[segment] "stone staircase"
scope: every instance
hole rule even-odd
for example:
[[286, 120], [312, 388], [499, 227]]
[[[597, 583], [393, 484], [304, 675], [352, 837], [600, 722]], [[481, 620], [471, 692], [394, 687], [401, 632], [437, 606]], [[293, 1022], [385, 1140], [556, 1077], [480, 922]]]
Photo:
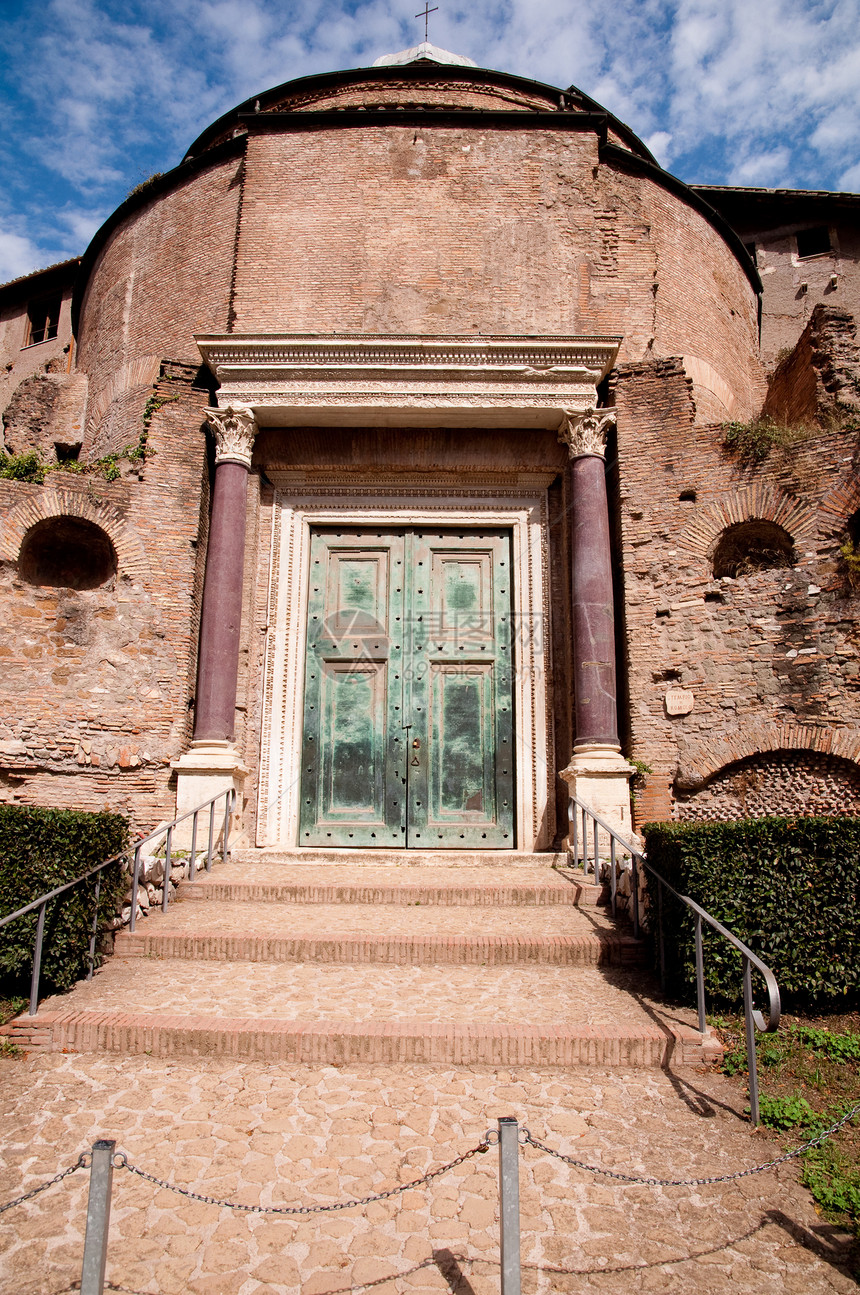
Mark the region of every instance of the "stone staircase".
[[706, 1061], [715, 1046], [696, 1031], [694, 1014], [661, 1005], [639, 943], [624, 920], [612, 921], [596, 888], [565, 866], [564, 856], [458, 855], [369, 855], [343, 851], [287, 852], [239, 851], [230, 862], [181, 885], [168, 913], [154, 912], [117, 936], [115, 952], [92, 981], [43, 1002], [36, 1018], [21, 1018], [6, 1028], [21, 1045], [64, 1051], [144, 1053], [160, 1056], [210, 1056], [335, 1065], [361, 1062], [523, 1066], [682, 1066]]

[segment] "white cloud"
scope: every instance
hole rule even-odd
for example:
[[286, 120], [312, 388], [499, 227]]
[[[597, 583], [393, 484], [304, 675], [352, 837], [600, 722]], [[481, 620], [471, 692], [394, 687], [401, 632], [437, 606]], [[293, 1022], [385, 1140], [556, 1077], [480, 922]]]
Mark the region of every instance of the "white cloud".
[[0, 284], [66, 258], [62, 252], [47, 253], [28, 237], [0, 227]]

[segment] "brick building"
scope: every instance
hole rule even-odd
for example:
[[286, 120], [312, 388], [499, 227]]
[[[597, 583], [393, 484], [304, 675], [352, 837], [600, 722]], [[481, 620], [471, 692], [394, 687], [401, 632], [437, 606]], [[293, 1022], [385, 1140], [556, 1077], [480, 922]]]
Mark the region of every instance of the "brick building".
[[175, 169], [138, 187], [104, 225], [81, 258], [0, 287], [3, 437], [16, 479], [0, 478], [0, 585], [5, 631], [0, 648], [0, 798], [21, 803], [121, 809], [148, 827], [230, 781], [241, 791], [242, 829], [253, 843], [285, 846], [545, 850], [566, 833], [567, 786], [624, 822], [632, 759], [647, 765], [637, 817], [718, 817], [770, 811], [860, 811], [856, 581], [860, 540], [856, 196], [690, 188], [661, 169], [633, 133], [585, 95], [478, 68], [426, 45], [373, 67], [299, 79], [242, 104], [206, 130]]

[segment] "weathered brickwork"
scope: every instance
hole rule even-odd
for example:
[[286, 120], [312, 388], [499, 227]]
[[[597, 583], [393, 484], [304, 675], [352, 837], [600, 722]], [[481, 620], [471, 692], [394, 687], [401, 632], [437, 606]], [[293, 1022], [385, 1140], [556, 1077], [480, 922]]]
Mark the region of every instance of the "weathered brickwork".
[[[856, 489], [857, 429], [850, 419], [822, 430], [812, 427], [788, 448], [775, 448], [760, 466], [745, 466], [726, 450], [721, 426], [695, 428], [691, 389], [679, 361], [622, 369], [616, 376], [625, 633], [629, 670], [630, 751], [654, 770], [636, 812], [639, 821], [671, 814], [670, 786], [688, 795], [725, 766], [760, 752], [812, 751], [854, 761], [860, 759], [860, 666], [858, 662], [858, 598], [839, 556]], [[792, 564], [714, 580], [711, 555], [726, 527], [762, 518], [786, 529], [796, 548]], [[692, 694], [690, 713], [670, 714], [666, 694], [676, 688]]]
[[843, 759], [803, 752], [779, 752], [754, 756], [729, 766], [698, 790], [688, 794], [679, 793], [676, 808], [677, 817], [682, 820], [708, 821], [774, 815], [831, 815], [860, 813], [860, 766]]
[[[162, 404], [150, 421], [146, 462], [127, 466], [122, 479], [109, 483], [96, 476], [51, 472], [43, 486], [0, 481], [0, 585], [5, 631], [0, 648], [0, 799], [13, 802], [128, 811], [144, 827], [172, 815], [174, 794], [170, 764], [187, 745], [196, 656], [196, 629], [201, 583], [200, 545], [208, 495], [202, 412], [209, 394], [193, 387], [196, 368], [166, 363], [152, 393]], [[110, 537], [117, 554], [117, 577], [99, 589], [81, 590], [27, 585], [16, 567], [21, 540], [32, 525], [56, 516], [80, 516], [98, 525]], [[141, 424], [143, 409], [139, 408], [131, 436]]]
[[136, 405], [153, 380], [163, 355], [197, 365], [201, 362], [193, 334], [226, 329], [240, 187], [238, 180], [240, 160], [235, 158], [206, 169], [134, 211], [122, 222], [101, 252], [83, 297], [77, 363], [89, 379], [88, 414], [84, 453], [121, 449], [128, 439], [129, 404]]

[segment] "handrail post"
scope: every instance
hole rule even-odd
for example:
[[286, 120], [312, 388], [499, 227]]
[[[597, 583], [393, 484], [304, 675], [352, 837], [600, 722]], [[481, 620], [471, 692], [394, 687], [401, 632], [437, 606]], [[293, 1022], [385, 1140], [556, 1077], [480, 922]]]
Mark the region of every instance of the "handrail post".
[[192, 820], [192, 831], [191, 848], [189, 866], [189, 881], [194, 881], [196, 874], [196, 848], [198, 824], [198, 815], [199, 811], [195, 809]]
[[577, 806], [572, 799], [569, 805], [569, 820], [572, 831], [572, 843], [573, 863], [576, 867], [579, 857], [579, 837], [577, 813]]
[[633, 927], [634, 937], [638, 939], [640, 923], [639, 918], [639, 880], [638, 857], [635, 851], [632, 855], [632, 873]]
[[658, 929], [661, 991], [665, 992], [666, 984], [665, 959], [665, 945], [663, 915], [663, 885], [662, 880], [658, 878]]
[[111, 1200], [113, 1165], [113, 1156], [116, 1144], [113, 1140], [102, 1139], [93, 1143], [84, 1251], [80, 1285], [80, 1295], [102, 1295], [104, 1288]]
[[225, 809], [224, 824], [222, 842], [222, 861], [226, 864], [228, 857], [229, 827], [232, 808], [233, 791], [231, 787], [225, 794]]
[[597, 819], [592, 815], [593, 839], [593, 851], [594, 881], [595, 885], [600, 884], [599, 851], [599, 829]]
[[98, 927], [99, 904], [102, 875], [100, 871], [97, 875], [94, 900], [94, 913], [89, 945], [88, 968], [87, 981], [92, 980], [94, 972], [95, 949]]
[[521, 1290], [519, 1183], [519, 1136], [517, 1119], [511, 1117], [500, 1117], [498, 1121], [499, 1153], [501, 1272], [501, 1295], [520, 1295]]
[[699, 1028], [700, 1033], [704, 1034], [706, 1029], [705, 991], [704, 976], [703, 935], [701, 914], [695, 913], [695, 942], [698, 1016]]
[[133, 866], [131, 898], [131, 908], [129, 929], [132, 934], [135, 930], [138, 900], [141, 848], [139, 844], [135, 849], [134, 855]]
[[615, 836], [610, 836], [610, 866], [611, 910], [613, 918], [616, 917], [617, 902], [616, 851], [616, 847]]
[[47, 901], [40, 906], [39, 911], [34, 948], [34, 955], [29, 1006], [29, 1015], [33, 1016], [37, 1014], [44, 930]]
[[747, 955], [743, 955], [743, 989], [750, 1098], [751, 1123], [757, 1127], [760, 1118], [757, 1067], [756, 1038], [755, 1022], [753, 1016], [751, 963]]
[[587, 814], [584, 807], [581, 810], [583, 846], [583, 871], [586, 879], [588, 875], [588, 858], [589, 860], [588, 847]]
[[169, 900], [169, 892], [170, 876], [172, 856], [172, 843], [173, 823], [167, 828], [165, 851], [165, 863], [162, 892], [162, 900], [161, 907], [163, 912], [167, 911]]
[[208, 847], [206, 867], [206, 871], [210, 872], [212, 868], [214, 841], [215, 803], [214, 797], [209, 803], [209, 824]]

